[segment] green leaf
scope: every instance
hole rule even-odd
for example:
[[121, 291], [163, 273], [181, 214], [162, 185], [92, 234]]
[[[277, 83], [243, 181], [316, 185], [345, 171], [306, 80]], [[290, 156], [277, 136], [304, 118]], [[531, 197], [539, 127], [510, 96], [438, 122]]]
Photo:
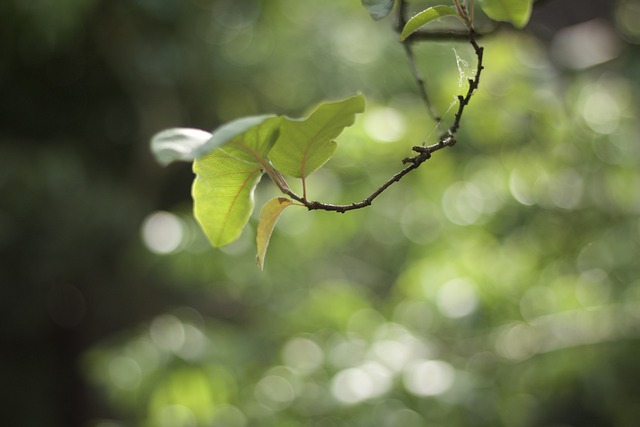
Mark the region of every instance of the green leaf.
[[270, 238], [277, 221], [284, 209], [294, 203], [292, 200], [282, 197], [276, 197], [264, 204], [260, 212], [256, 238], [257, 248], [257, 256], [256, 261], [260, 270], [263, 270], [266, 253]]
[[[260, 115], [256, 116], [250, 116], [234, 120], [221, 126], [214, 131], [209, 141], [208, 141], [199, 148], [196, 153], [196, 158], [206, 154], [216, 148], [228, 142], [235, 137], [264, 122], [269, 119], [276, 119], [276, 115]], [[254, 141], [254, 145], [258, 146], [259, 142]], [[262, 155], [265, 157], [266, 153]]]
[[269, 154], [269, 158], [275, 167], [281, 172], [287, 175], [300, 178], [306, 177], [325, 163], [335, 152], [337, 145], [334, 139], [347, 127], [354, 123], [356, 113], [364, 112], [365, 102], [362, 95], [355, 96], [338, 102], [320, 104], [311, 114], [308, 118], [299, 120], [283, 118], [279, 139]]
[[213, 247], [219, 247], [231, 243], [239, 237], [250, 216], [254, 206], [253, 193], [265, 169], [269, 167], [266, 156], [277, 139], [281, 118], [272, 116], [261, 116], [243, 119], [224, 126], [214, 133], [217, 145], [224, 144], [194, 161], [193, 169], [196, 175], [192, 190], [195, 216]]
[[492, 19], [498, 21], [504, 21], [512, 23], [517, 28], [522, 28], [526, 26], [530, 18], [534, 0], [479, 0], [481, 8], [486, 15]]
[[153, 136], [151, 142], [151, 150], [158, 162], [164, 166], [169, 164], [174, 161], [191, 161], [195, 159], [195, 155], [201, 147], [205, 145], [211, 138], [212, 134], [203, 130], [188, 128], [172, 128], [160, 132]]
[[392, 9], [394, 4], [394, 0], [361, 0], [362, 4], [368, 11], [371, 16], [375, 20], [379, 20], [383, 18], [389, 14]]
[[454, 16], [462, 20], [455, 8], [446, 6], [433, 6], [415, 15], [407, 22], [402, 31], [400, 38], [402, 42], [404, 40], [409, 36], [420, 28], [428, 23], [445, 16]]

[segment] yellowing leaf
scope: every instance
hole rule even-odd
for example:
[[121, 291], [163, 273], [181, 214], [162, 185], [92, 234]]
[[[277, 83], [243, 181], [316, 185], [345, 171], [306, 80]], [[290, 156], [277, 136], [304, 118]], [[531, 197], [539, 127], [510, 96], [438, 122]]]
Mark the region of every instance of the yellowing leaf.
[[266, 253], [270, 238], [277, 221], [284, 209], [294, 203], [292, 200], [282, 197], [277, 197], [264, 204], [260, 212], [259, 220], [256, 239], [257, 247], [257, 256], [256, 260], [259, 268], [263, 270]]

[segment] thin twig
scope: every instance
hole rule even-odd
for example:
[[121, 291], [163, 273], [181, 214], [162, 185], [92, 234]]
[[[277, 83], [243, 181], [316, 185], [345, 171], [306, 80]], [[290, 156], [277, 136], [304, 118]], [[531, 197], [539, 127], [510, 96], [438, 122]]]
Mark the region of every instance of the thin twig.
[[384, 192], [388, 188], [395, 183], [400, 181], [405, 175], [414, 170], [431, 157], [431, 153], [439, 150], [447, 146], [455, 144], [455, 138], [441, 139], [438, 143], [427, 147], [417, 146], [413, 147], [413, 150], [418, 153], [416, 156], [403, 159], [403, 163], [409, 165], [394, 175], [370, 195], [362, 201], [346, 205], [340, 205], [330, 204], [314, 201], [307, 201], [290, 190], [286, 192], [291, 198], [301, 203], [310, 210], [319, 210], [332, 211], [342, 213], [352, 210], [360, 209], [371, 205], [374, 199]]
[[[417, 66], [411, 42], [408, 40], [402, 43], [412, 73], [417, 84], [419, 93], [431, 119], [438, 125], [440, 124], [440, 118], [435, 108], [429, 98], [426, 88], [426, 83]], [[400, 0], [398, 7], [398, 15], [396, 27], [396, 31], [400, 33], [406, 24], [406, 0]]]
[[469, 31], [469, 43], [473, 46], [477, 59], [477, 63], [476, 72], [474, 78], [468, 80], [469, 86], [465, 96], [459, 95], [458, 98], [459, 103], [457, 111], [455, 115], [454, 121], [446, 134], [454, 135], [459, 128], [461, 119], [465, 108], [468, 105], [473, 94], [478, 87], [480, 82], [481, 73], [484, 68], [483, 63], [483, 58], [484, 48], [478, 45], [476, 38], [476, 34], [474, 29], [470, 26]]
[[475, 8], [475, 0], [471, 0], [470, 5], [470, 22], [472, 28], [474, 26]]
[[453, 0], [454, 3], [461, 18], [466, 20], [466, 14], [464, 10], [464, 9], [459, 2], [459, 0]]
[[441, 119], [430, 100], [426, 88], [426, 84], [418, 69], [415, 59], [411, 43], [403, 43], [403, 47], [408, 60], [411, 71], [417, 84], [419, 93], [430, 117], [438, 126]]

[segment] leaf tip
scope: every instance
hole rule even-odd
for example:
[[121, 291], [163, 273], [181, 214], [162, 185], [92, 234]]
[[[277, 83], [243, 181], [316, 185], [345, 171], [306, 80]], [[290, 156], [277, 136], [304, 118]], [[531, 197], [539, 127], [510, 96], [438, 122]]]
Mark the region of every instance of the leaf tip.
[[259, 254], [256, 257], [256, 262], [257, 266], [260, 271], [264, 271], [264, 259], [262, 256], [261, 258]]
[[293, 201], [285, 197], [277, 197], [270, 200], [262, 207], [259, 218], [258, 227], [256, 235], [256, 242], [257, 250], [256, 263], [259, 269], [263, 272], [267, 248], [275, 225], [282, 212], [286, 207], [292, 205]]

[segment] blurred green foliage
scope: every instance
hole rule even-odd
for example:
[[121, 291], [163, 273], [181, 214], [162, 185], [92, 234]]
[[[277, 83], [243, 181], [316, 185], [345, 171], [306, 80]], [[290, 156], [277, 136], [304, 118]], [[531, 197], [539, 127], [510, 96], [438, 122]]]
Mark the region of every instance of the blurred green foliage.
[[[299, 116], [318, 100], [342, 98], [361, 90], [367, 97], [367, 111], [340, 137], [337, 155], [308, 180], [309, 198], [338, 203], [360, 201], [398, 169], [414, 144], [436, 139], [439, 133], [421, 103], [389, 17], [374, 23], [358, 1], [240, 0], [55, 2], [12, 0], [0, 5], [3, 56], [0, 62], [0, 221], [2, 338], [3, 415], [7, 425], [46, 426], [409, 426], [635, 426], [640, 416], [640, 370], [637, 363], [640, 318], [640, 129], [637, 124], [640, 56], [628, 18], [637, 2], [623, 1], [613, 23], [621, 38], [609, 61], [580, 70], [557, 68], [545, 45], [528, 32], [506, 32], [483, 38], [486, 70], [462, 122], [457, 146], [440, 152], [368, 208], [342, 215], [287, 208], [274, 232], [264, 273], [255, 268], [255, 214], [238, 242], [219, 250], [211, 249], [192, 218], [189, 190], [193, 176], [187, 165], [157, 166], [148, 151], [148, 139], [158, 130], [177, 125], [211, 129], [235, 117], [273, 112]], [[465, 43], [419, 44], [416, 55], [437, 108], [451, 121], [455, 96], [463, 90], [476, 58]], [[279, 193], [265, 178], [256, 191], [259, 205]]]

